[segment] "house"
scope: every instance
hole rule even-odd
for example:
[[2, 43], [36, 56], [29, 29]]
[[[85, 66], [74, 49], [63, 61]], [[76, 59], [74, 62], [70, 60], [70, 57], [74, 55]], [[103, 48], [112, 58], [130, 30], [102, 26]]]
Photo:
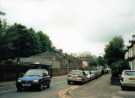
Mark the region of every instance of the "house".
[[127, 50], [125, 54], [125, 59], [128, 60], [129, 64], [131, 69], [135, 70], [135, 35], [133, 35], [132, 38], [133, 39], [129, 41], [130, 43], [130, 44], [127, 48]]
[[73, 69], [78, 69], [80, 66], [80, 61], [76, 58], [72, 56], [62, 53], [56, 52], [45, 52], [43, 53], [29, 57], [25, 58], [22, 58], [20, 59], [21, 63], [26, 64], [26, 63], [29, 64], [27, 63], [32, 64], [44, 64], [51, 65], [54, 73], [56, 74], [60, 74], [58, 73], [62, 74], [66, 73]]

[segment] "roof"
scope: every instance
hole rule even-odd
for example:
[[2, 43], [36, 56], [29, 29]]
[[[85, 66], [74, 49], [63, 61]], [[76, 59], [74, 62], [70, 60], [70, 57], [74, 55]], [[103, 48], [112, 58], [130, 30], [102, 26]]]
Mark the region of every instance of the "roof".
[[128, 71], [135, 71], [135, 70], [123, 70], [123, 72]]

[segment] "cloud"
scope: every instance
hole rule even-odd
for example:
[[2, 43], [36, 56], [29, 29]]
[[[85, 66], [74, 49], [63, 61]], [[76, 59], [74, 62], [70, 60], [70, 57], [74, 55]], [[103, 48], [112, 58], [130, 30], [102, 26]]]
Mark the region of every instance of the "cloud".
[[7, 13], [6, 17], [8, 21], [12, 23], [14, 22], [18, 22], [28, 26], [29, 27], [33, 27], [38, 30], [42, 30], [49, 35], [53, 42], [56, 47], [64, 49], [67, 52], [74, 52], [89, 51], [97, 55], [102, 54], [103, 54], [104, 47], [107, 42], [111, 40], [114, 36], [118, 35], [122, 35], [126, 41], [130, 38], [128, 36], [132, 33], [130, 32], [135, 32], [135, 6], [134, 8], [135, 1], [133, 0], [1, 0], [0, 7], [0, 8]]

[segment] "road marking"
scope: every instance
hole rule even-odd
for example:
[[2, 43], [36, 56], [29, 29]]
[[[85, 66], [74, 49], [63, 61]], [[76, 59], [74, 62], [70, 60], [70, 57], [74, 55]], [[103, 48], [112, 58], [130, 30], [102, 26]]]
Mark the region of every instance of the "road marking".
[[60, 91], [58, 93], [59, 98], [72, 98], [71, 95], [71, 91], [76, 89], [80, 87], [78, 86], [72, 86], [68, 88]]

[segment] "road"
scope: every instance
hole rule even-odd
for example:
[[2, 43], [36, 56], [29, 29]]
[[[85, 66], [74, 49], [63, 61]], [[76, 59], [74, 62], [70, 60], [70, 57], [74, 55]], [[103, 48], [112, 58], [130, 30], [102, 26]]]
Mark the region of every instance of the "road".
[[[111, 85], [110, 82], [110, 75], [104, 75], [99, 78], [83, 85], [79, 86], [75, 89], [70, 91], [69, 97], [65, 97], [68, 98], [135, 98], [135, 90], [128, 89], [127, 91], [122, 91], [119, 85]], [[45, 90], [40, 92], [41, 91], [32, 91], [16, 92], [16, 90], [15, 85], [10, 86], [7, 91], [6, 88], [3, 93], [1, 89], [0, 90], [0, 98], [59, 98], [58, 95], [59, 92], [69, 88], [74, 87], [74, 85], [67, 85], [66, 81], [66, 77], [65, 76], [61, 77], [52, 79], [52, 83], [51, 88]], [[6, 93], [5, 91], [6, 89]]]
[[110, 75], [105, 75], [101, 77], [96, 80], [93, 81], [86, 84], [71, 92], [71, 94], [72, 98], [135, 98], [135, 90], [133, 89], [127, 89], [126, 91], [122, 91], [119, 85], [111, 85], [110, 82]]
[[5, 90], [0, 92], [0, 98], [58, 98], [58, 92], [63, 89], [69, 88], [71, 86], [67, 85], [66, 81], [66, 77], [64, 76], [65, 77], [60, 77], [52, 79], [51, 87], [48, 89], [44, 90], [40, 92], [41, 91], [31, 91], [17, 92], [16, 91], [15, 85], [12, 85], [12, 87], [6, 91]]

